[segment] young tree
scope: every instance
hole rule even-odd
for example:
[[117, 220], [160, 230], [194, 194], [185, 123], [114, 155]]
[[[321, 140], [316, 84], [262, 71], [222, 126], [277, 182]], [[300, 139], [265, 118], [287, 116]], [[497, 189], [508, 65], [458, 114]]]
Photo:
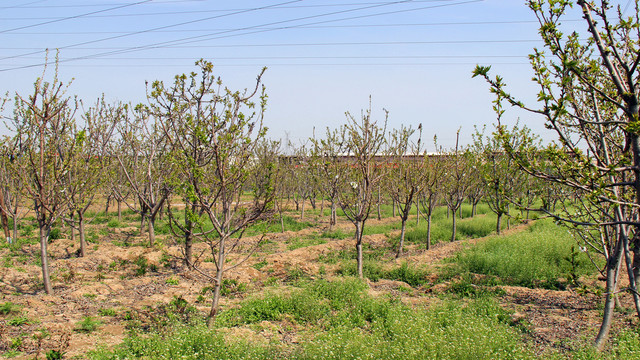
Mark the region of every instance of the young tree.
[[331, 130], [327, 127], [325, 138], [321, 139], [312, 138], [311, 141], [313, 145], [312, 154], [315, 166], [319, 167], [323, 175], [320, 181], [320, 185], [321, 190], [330, 202], [330, 209], [329, 230], [332, 231], [337, 221], [337, 211], [338, 195], [341, 184], [341, 178], [345, 164], [340, 161], [342, 145], [344, 137], [344, 129], [339, 129]]
[[445, 162], [442, 151], [438, 146], [436, 137], [434, 135], [434, 142], [437, 152], [434, 154], [425, 154], [422, 159], [421, 166], [424, 178], [421, 190], [418, 194], [418, 203], [422, 210], [421, 214], [427, 221], [427, 232], [426, 247], [428, 251], [431, 246], [431, 237], [432, 215], [437, 206], [442, 195], [445, 166], [441, 165]]
[[170, 193], [170, 189], [166, 180], [172, 171], [171, 164], [168, 160], [168, 147], [167, 140], [159, 124], [155, 123], [150, 117], [147, 109], [141, 105], [137, 106], [131, 118], [127, 105], [118, 104], [117, 116], [112, 119], [116, 125], [116, 131], [119, 136], [118, 141], [111, 142], [110, 155], [116, 159], [137, 202], [139, 203], [141, 209], [136, 209], [131, 205], [127, 203], [128, 207], [141, 214], [141, 227], [140, 232], [142, 233], [145, 220], [147, 221], [149, 246], [153, 246], [155, 239], [155, 222], [158, 215]]
[[[480, 172], [479, 176], [486, 191], [486, 201], [491, 211], [497, 215], [496, 228], [496, 233], [500, 235], [502, 226], [502, 220], [503, 216], [509, 216], [509, 203], [514, 202], [520, 205], [517, 201], [517, 194], [521, 192], [521, 188], [525, 185], [525, 179], [529, 176], [521, 171], [516, 162], [503, 151], [502, 142], [499, 132], [495, 132], [490, 136], [484, 134], [484, 128], [481, 133], [477, 128], [474, 137], [474, 145], [473, 151], [480, 155], [480, 159], [476, 162]], [[532, 136], [530, 131], [526, 126], [521, 128], [516, 125], [511, 131], [513, 136], [509, 138], [513, 141], [535, 141], [535, 137]], [[512, 146], [520, 146], [517, 144], [512, 142]], [[508, 131], [504, 129], [501, 131]]]
[[388, 113], [385, 109], [385, 120], [382, 127], [376, 121], [371, 118], [371, 106], [369, 109], [362, 112], [359, 120], [347, 111], [347, 122], [342, 130], [344, 134], [341, 153], [349, 155], [348, 163], [337, 166], [341, 173], [337, 175], [340, 182], [340, 189], [337, 193], [339, 204], [345, 215], [355, 225], [355, 233], [357, 268], [358, 277], [363, 278], [363, 232], [366, 221], [370, 215], [374, 192], [382, 178], [385, 168], [376, 159], [383, 149], [385, 142]]
[[15, 134], [13, 141], [16, 145], [17, 152], [12, 155], [14, 160], [9, 163], [9, 168], [21, 179], [23, 194], [33, 202], [35, 215], [39, 226], [40, 252], [44, 288], [47, 294], [53, 294], [53, 288], [50, 280], [47, 247], [52, 226], [68, 208], [68, 198], [64, 193], [68, 173], [72, 167], [71, 160], [77, 141], [69, 136], [74, 123], [74, 115], [77, 108], [76, 99], [65, 96], [68, 86], [57, 79], [57, 71], [51, 83], [40, 77], [34, 84], [33, 94], [26, 99], [17, 93], [12, 123]]
[[472, 183], [469, 175], [468, 162], [468, 157], [466, 151], [461, 151], [459, 144], [459, 129], [456, 135], [456, 143], [455, 147], [452, 151], [445, 154], [441, 163], [445, 168], [443, 188], [444, 199], [452, 216], [452, 233], [451, 242], [455, 241], [457, 228], [456, 215], [467, 195], [468, 190]]
[[114, 126], [112, 119], [117, 116], [114, 112], [115, 108], [106, 104], [103, 97], [91, 108], [83, 115], [84, 121], [83, 128], [78, 130], [78, 123], [69, 130], [75, 139], [76, 145], [73, 152], [69, 154], [70, 167], [65, 185], [66, 189], [65, 194], [69, 203], [69, 211], [72, 216], [68, 220], [73, 228], [77, 228], [80, 241], [79, 257], [84, 257], [86, 253], [85, 227], [87, 210], [93, 202], [98, 191], [102, 184], [106, 170], [107, 146], [110, 141]]
[[390, 163], [385, 183], [387, 191], [391, 197], [393, 202], [397, 204], [398, 208], [398, 214], [401, 220], [401, 230], [400, 239], [396, 253], [396, 259], [402, 255], [405, 237], [406, 225], [410, 212], [426, 179], [428, 172], [424, 171], [422, 165], [421, 132], [422, 126], [420, 125], [418, 129], [420, 130], [420, 135], [416, 143], [411, 144], [411, 136], [415, 133], [414, 129], [403, 127], [391, 130], [388, 143]]
[[[273, 185], [276, 174], [276, 156], [256, 156], [263, 147], [266, 130], [262, 123], [267, 98], [261, 83], [262, 71], [258, 76], [254, 90], [241, 92], [222, 87], [222, 81], [213, 74], [213, 64], [200, 59], [196, 64], [200, 71], [176, 76], [172, 87], [166, 88], [160, 80], [152, 83], [149, 112], [162, 121], [163, 133], [174, 150], [171, 154], [179, 174], [172, 182], [187, 202], [187, 222], [179, 224], [179, 228], [191, 237], [197, 236], [208, 244], [216, 267], [215, 273], [211, 274], [192, 263], [194, 269], [211, 280], [213, 284], [213, 299], [207, 324], [211, 325], [217, 313], [224, 274], [244, 262], [258, 245], [259, 241], [253, 242], [247, 254], [239, 259], [232, 259], [228, 256], [242, 245], [244, 231], [250, 225], [262, 219], [272, 211], [275, 191]], [[205, 231], [204, 215], [213, 229]], [[260, 91], [258, 109], [252, 100]], [[254, 176], [258, 168], [262, 176], [258, 182]], [[245, 197], [245, 191], [251, 189], [250, 198]]]
[[535, 82], [539, 88], [538, 97], [539, 107], [526, 105], [507, 92], [502, 77], [489, 78], [489, 67], [477, 66], [473, 75], [483, 77], [489, 82], [491, 90], [496, 96], [495, 107], [500, 122], [503, 112], [502, 103], [506, 102], [543, 117], [547, 128], [557, 134], [558, 140], [540, 151], [528, 146], [511, 147], [507, 140], [503, 141], [507, 153], [515, 159], [522, 168], [536, 177], [567, 186], [579, 194], [576, 198], [583, 206], [568, 212], [541, 209], [574, 228], [578, 237], [587, 240], [586, 246], [603, 254], [608, 263], [603, 271], [607, 280], [603, 320], [595, 344], [598, 349], [602, 349], [610, 329], [618, 280], [618, 271], [623, 257], [630, 283], [628, 288], [640, 317], [640, 296], [638, 289], [640, 266], [640, 133], [640, 82], [638, 66], [640, 62], [640, 20], [638, 0], [633, 1], [635, 10], [631, 16], [625, 17], [621, 8], [612, 9], [608, 1], [597, 2], [582, 0], [575, 1], [581, 11], [589, 37], [585, 42], [576, 30], [565, 36], [562, 22], [573, 5], [572, 1], [557, 1], [531, 0], [527, 3], [540, 22], [540, 34], [550, 56], [536, 48], [530, 58]]

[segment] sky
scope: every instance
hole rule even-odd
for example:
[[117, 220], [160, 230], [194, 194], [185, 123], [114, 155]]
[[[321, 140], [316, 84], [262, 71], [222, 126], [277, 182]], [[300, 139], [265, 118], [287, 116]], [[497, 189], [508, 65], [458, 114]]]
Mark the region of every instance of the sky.
[[[541, 47], [537, 20], [523, 0], [249, 0], [223, 1], [193, 0], [0, 0], [0, 94], [27, 96], [33, 89], [33, 82], [43, 74], [45, 62], [59, 58], [59, 79], [65, 82], [72, 81], [68, 94], [78, 96], [88, 106], [102, 95], [110, 102], [147, 103], [145, 82], [160, 80], [170, 84], [175, 75], [197, 70], [193, 63], [200, 58], [213, 62], [216, 73], [227, 87], [236, 90], [252, 88], [262, 67], [268, 67], [263, 79], [269, 99], [264, 121], [270, 137], [300, 144], [314, 134], [321, 136], [327, 127], [336, 128], [345, 122], [347, 111], [357, 116], [371, 104], [373, 119], [384, 121], [384, 108], [389, 112], [388, 127], [423, 125], [423, 138], [429, 142], [436, 135], [441, 146], [453, 147], [458, 129], [462, 143], [471, 143], [474, 125], [491, 127], [496, 117], [491, 107], [493, 98], [484, 80], [470, 77], [476, 64], [492, 66], [492, 74], [503, 76], [512, 94], [530, 102], [534, 102], [536, 90], [527, 57], [535, 47]], [[513, 123], [518, 119], [548, 140], [541, 119], [512, 109], [504, 117]], [[584, 32], [579, 12], [575, 9], [566, 17], [565, 26]], [[52, 79], [54, 66], [49, 64], [44, 78]], [[626, 8], [631, 0], [612, 1]], [[4, 116], [11, 116], [10, 109], [5, 109]]]

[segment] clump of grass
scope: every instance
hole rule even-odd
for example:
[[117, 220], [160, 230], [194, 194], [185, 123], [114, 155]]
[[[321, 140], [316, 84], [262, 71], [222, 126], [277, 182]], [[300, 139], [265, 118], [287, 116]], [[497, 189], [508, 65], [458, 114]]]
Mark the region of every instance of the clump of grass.
[[[219, 329], [209, 329], [202, 324], [174, 327], [171, 331], [143, 336], [132, 335], [113, 351], [101, 350], [90, 354], [90, 358], [97, 360], [109, 359], [162, 358], [166, 357], [186, 359], [346, 359], [429, 359], [433, 358], [452, 359], [535, 359], [536, 355], [520, 341], [520, 329], [512, 324], [510, 314], [491, 299], [481, 299], [463, 303], [459, 301], [446, 301], [430, 308], [410, 308], [399, 303], [372, 298], [366, 294], [366, 284], [354, 279], [336, 282], [321, 281], [310, 283], [288, 294], [271, 294], [243, 301], [239, 308], [221, 313], [217, 322], [218, 326], [232, 326], [229, 320], [237, 320], [241, 323], [283, 319], [309, 324], [306, 329], [314, 329], [312, 337], [302, 337], [300, 343], [295, 345], [259, 344], [227, 339]], [[308, 314], [307, 318], [298, 318], [299, 314]]]
[[85, 318], [77, 323], [75, 328], [74, 330], [78, 332], [89, 333], [90, 333], [96, 330], [101, 325], [100, 321], [95, 319], [92, 317], [85, 317]]
[[352, 237], [354, 235], [351, 233], [345, 232], [340, 229], [336, 229], [332, 231], [326, 231], [322, 232], [319, 236], [322, 238], [332, 239], [341, 240], [345, 239], [349, 237]]
[[115, 309], [111, 308], [102, 308], [98, 310], [99, 315], [113, 317], [117, 315], [117, 311]]
[[560, 227], [549, 221], [538, 221], [526, 231], [506, 236], [494, 237], [481, 244], [468, 249], [458, 254], [454, 261], [457, 267], [454, 272], [461, 273], [468, 272], [499, 277], [503, 283], [507, 284], [534, 288], [561, 289], [566, 287], [571, 279], [576, 283], [578, 276], [594, 272], [593, 268], [585, 254], [575, 254], [575, 241], [565, 228]]
[[[381, 279], [394, 280], [401, 281], [406, 283], [413, 287], [421, 286], [427, 282], [427, 277], [430, 273], [427, 269], [414, 266], [410, 266], [407, 262], [403, 262], [400, 266], [389, 269], [384, 269], [379, 262], [370, 261], [363, 263], [363, 276], [372, 281], [377, 281]], [[348, 262], [344, 262], [342, 266], [337, 272], [340, 275], [355, 276], [357, 275], [356, 263], [352, 261]]]
[[311, 237], [301, 238], [293, 238], [288, 241], [287, 250], [292, 251], [301, 248], [315, 245], [324, 244], [328, 241], [323, 238], [315, 236]]
[[52, 228], [49, 233], [49, 241], [52, 241], [57, 240], [62, 238], [62, 233], [60, 229], [61, 228], [54, 227], [56, 228]]
[[122, 226], [122, 223], [117, 219], [112, 219], [108, 221], [107, 226], [110, 228], [117, 228]]
[[267, 265], [268, 265], [268, 262], [265, 260], [263, 260], [253, 265], [252, 267], [256, 269], [256, 270], [260, 270], [261, 269]]
[[143, 256], [138, 256], [134, 262], [134, 263], [137, 267], [135, 270], [135, 274], [138, 276], [144, 276], [147, 272], [149, 266], [148, 264], [148, 260]]
[[21, 307], [17, 305], [10, 302], [6, 302], [4, 303], [0, 303], [0, 315], [5, 315], [18, 313], [21, 311]]
[[23, 316], [18, 316], [8, 321], [7, 324], [11, 326], [19, 326], [30, 323], [30, 321], [27, 317]]

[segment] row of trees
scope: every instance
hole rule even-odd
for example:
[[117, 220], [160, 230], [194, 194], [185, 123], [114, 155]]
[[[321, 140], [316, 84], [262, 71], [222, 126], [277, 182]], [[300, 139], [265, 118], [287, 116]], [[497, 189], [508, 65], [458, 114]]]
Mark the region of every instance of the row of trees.
[[[338, 207], [354, 225], [358, 273], [362, 277], [363, 230], [376, 205], [390, 198], [404, 226], [413, 207], [428, 220], [437, 204], [445, 204], [451, 214], [454, 241], [456, 214], [465, 198], [475, 205], [483, 198], [497, 215], [496, 231], [514, 203], [521, 209], [543, 211], [568, 225], [588, 250], [605, 258], [606, 296], [603, 321], [596, 343], [601, 348], [609, 331], [617, 293], [630, 292], [640, 317], [640, 231], [640, 91], [638, 87], [640, 20], [638, 1], [634, 1], [635, 15], [626, 18], [621, 8], [612, 9], [608, 1], [576, 1], [588, 29], [588, 41], [582, 42], [578, 33], [563, 34], [561, 21], [574, 2], [531, 0], [526, 2], [540, 20], [540, 32], [550, 57], [537, 48], [530, 58], [538, 88], [538, 108], [526, 105], [507, 92], [502, 77], [489, 77], [489, 67], [477, 66], [473, 75], [485, 78], [496, 97], [497, 130], [490, 136], [478, 130], [470, 147], [436, 148], [437, 156], [426, 156], [421, 139], [422, 127], [387, 130], [386, 118], [379, 122], [372, 118], [371, 107], [357, 116], [347, 112], [345, 125], [292, 148], [286, 156], [280, 156], [280, 143], [268, 141], [262, 121], [266, 98], [259, 76], [252, 91], [238, 92], [224, 88], [208, 62], [199, 61], [199, 72], [176, 76], [171, 86], [155, 81], [148, 89], [148, 103], [134, 107], [123, 104], [106, 104], [102, 99], [86, 111], [77, 99], [66, 95], [67, 86], [54, 77], [51, 83], [39, 78], [30, 97], [16, 96], [12, 126], [15, 135], [3, 143], [2, 174], [5, 186], [0, 197], [3, 218], [14, 218], [14, 235], [22, 204], [31, 203], [39, 225], [43, 277], [46, 291], [51, 293], [47, 261], [47, 239], [53, 222], [63, 219], [79, 230], [81, 256], [85, 253], [84, 228], [87, 210], [99, 192], [141, 214], [141, 228], [146, 222], [150, 245], [154, 242], [154, 221], [162, 209], [167, 209], [174, 236], [182, 241], [186, 266], [211, 278], [215, 288], [210, 319], [215, 316], [222, 277], [229, 268], [228, 253], [238, 246], [244, 230], [253, 223], [282, 212], [290, 198], [300, 207], [302, 218], [306, 202], [329, 201], [331, 207], [330, 226], [334, 225]], [[504, 102], [544, 117], [547, 126], [560, 140], [544, 147], [526, 127], [504, 127]], [[194, 241], [206, 241], [218, 267], [213, 275], [199, 269], [191, 249]], [[619, 289], [619, 277], [623, 263], [629, 278], [629, 288]], [[396, 255], [402, 255], [402, 235]]]
[[[85, 226], [97, 212], [88, 211], [100, 197], [117, 204], [119, 221], [123, 205], [139, 214], [141, 234], [146, 229], [150, 247], [155, 243], [155, 222], [161, 212], [166, 211], [173, 237], [181, 246], [185, 266], [211, 279], [214, 289], [211, 318], [215, 317], [224, 273], [238, 265], [252, 253], [249, 249], [237, 262], [230, 262], [229, 253], [239, 246], [244, 231], [254, 222], [281, 217], [290, 198], [299, 208], [303, 219], [305, 204], [329, 201], [331, 210], [329, 226], [334, 227], [338, 207], [354, 225], [358, 275], [363, 276], [363, 229], [375, 206], [387, 201], [392, 203], [402, 223], [402, 231], [396, 256], [402, 255], [406, 223], [413, 208], [424, 217], [430, 227], [432, 214], [437, 205], [446, 204], [451, 214], [453, 233], [451, 240], [455, 240], [456, 214], [465, 198], [475, 205], [483, 198], [492, 199], [492, 208], [498, 215], [498, 232], [502, 215], [508, 214], [507, 200], [522, 195], [516, 191], [526, 188], [519, 177], [495, 171], [513, 171], [508, 158], [497, 150], [495, 137], [477, 133], [475, 146], [426, 153], [422, 141], [422, 128], [386, 129], [386, 117], [381, 123], [372, 118], [371, 106], [357, 116], [346, 112], [346, 123], [338, 129], [327, 129], [324, 138], [312, 138], [300, 146], [289, 145], [289, 154], [283, 156], [279, 142], [268, 141], [262, 119], [267, 98], [259, 75], [251, 91], [233, 91], [224, 87], [220, 79], [214, 76], [212, 63], [200, 60], [197, 65], [199, 71], [177, 76], [169, 86], [158, 80], [149, 85], [147, 105], [109, 104], [102, 98], [85, 110], [82, 102], [66, 93], [68, 86], [55, 77], [49, 83], [42, 77], [35, 82], [33, 92], [28, 98], [16, 93], [11, 126], [14, 134], [2, 142], [2, 215], [13, 220], [13, 238], [17, 239], [17, 223], [30, 209], [38, 221], [44, 290], [52, 294], [47, 252], [48, 238], [54, 223], [61, 221], [72, 226], [72, 238], [79, 237], [78, 257], [85, 256], [87, 250]], [[217, 268], [211, 274], [199, 268], [192, 251], [195, 241], [207, 243]], [[493, 192], [484, 191], [492, 180]], [[254, 250], [259, 240], [246, 247]], [[506, 178], [510, 179], [509, 186], [501, 183]], [[8, 220], [3, 227], [8, 231]]]

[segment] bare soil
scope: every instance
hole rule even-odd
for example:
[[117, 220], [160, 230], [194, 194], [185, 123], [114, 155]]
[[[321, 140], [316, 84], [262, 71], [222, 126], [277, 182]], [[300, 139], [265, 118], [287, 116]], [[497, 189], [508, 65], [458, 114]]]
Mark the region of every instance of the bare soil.
[[[179, 248], [168, 237], [158, 236], [158, 245], [148, 248], [146, 235], [137, 236], [137, 226], [132, 222], [130, 227], [110, 229], [103, 225], [89, 226], [98, 229], [109, 229], [108, 233], [89, 245], [88, 255], [83, 258], [76, 257], [77, 244], [66, 237], [50, 243], [51, 270], [54, 287], [54, 295], [45, 294], [40, 283], [41, 270], [37, 262], [39, 245], [28, 245], [12, 254], [9, 249], [0, 249], [0, 259], [4, 264], [0, 269], [0, 303], [12, 303], [21, 306], [21, 312], [0, 316], [0, 355], [15, 350], [21, 352], [14, 359], [44, 359], [46, 351], [54, 349], [66, 353], [65, 358], [83, 358], [83, 354], [99, 346], [114, 346], [127, 336], [127, 319], [153, 320], [163, 306], [178, 298], [184, 299], [205, 315], [209, 309], [209, 299], [205, 289], [211, 285], [210, 279], [181, 265]], [[556, 291], [504, 286], [505, 295], [498, 298], [504, 307], [513, 311], [513, 321], [528, 329], [527, 338], [531, 345], [540, 352], [570, 349], [576, 341], [590, 341], [598, 330], [602, 294], [596, 294], [596, 279], [583, 279], [590, 284], [585, 291]], [[267, 243], [243, 264], [227, 273], [228, 278], [247, 285], [247, 290], [222, 297], [222, 308], [233, 306], [246, 297], [260, 292], [266, 284], [285, 281], [294, 269], [312, 277], [331, 276], [337, 266], [319, 262], [318, 257], [353, 247], [353, 239], [329, 239], [326, 243], [287, 250], [292, 239], [309, 237], [327, 228], [326, 224], [322, 224], [296, 232], [270, 233], [262, 241]], [[369, 282], [372, 294], [396, 293], [407, 304], [426, 304], [439, 301], [437, 295], [447, 287], [433, 278], [434, 285], [406, 291], [410, 286], [398, 281], [381, 280], [377, 282]], [[485, 240], [476, 239], [437, 244], [428, 250], [409, 245], [406, 255], [396, 261], [438, 267], [443, 259], [452, 256], [461, 249]], [[295, 332], [282, 330], [291, 328], [277, 324], [264, 324], [262, 333], [240, 328], [230, 330], [229, 336], [246, 338], [261, 342], [275, 338], [287, 342], [298, 342]], [[206, 260], [211, 257], [206, 244], [197, 244], [194, 251], [204, 272], [214, 271], [214, 264]], [[389, 238], [385, 234], [367, 235], [365, 241], [373, 247], [389, 247]], [[79, 326], [88, 316], [100, 322], [95, 331], [83, 332]], [[636, 322], [631, 313], [617, 315], [616, 323]], [[397, 219], [372, 219], [368, 225], [392, 222]], [[345, 232], [352, 232], [352, 225], [343, 222], [337, 226]], [[146, 259], [145, 273], [141, 273], [139, 259]], [[247, 246], [260, 238], [250, 237], [242, 241]], [[17, 317], [25, 317], [25, 323], [16, 324]], [[107, 310], [112, 310], [116, 316], [107, 315]], [[510, 230], [521, 231], [524, 225]], [[238, 260], [243, 255], [239, 253], [233, 257]], [[390, 251], [389, 262], [394, 261]], [[623, 299], [629, 309], [630, 303]]]

